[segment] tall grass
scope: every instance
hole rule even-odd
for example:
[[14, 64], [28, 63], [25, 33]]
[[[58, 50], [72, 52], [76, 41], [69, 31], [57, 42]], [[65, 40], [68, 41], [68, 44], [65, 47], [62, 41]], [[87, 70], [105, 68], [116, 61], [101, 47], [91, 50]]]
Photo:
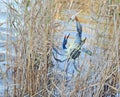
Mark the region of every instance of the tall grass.
[[[8, 2], [4, 2], [7, 6], [9, 15], [7, 24], [8, 24], [9, 33], [12, 34], [7, 36], [7, 45], [6, 49], [8, 53], [7, 54], [7, 69], [6, 73], [12, 73], [7, 75], [12, 77], [12, 81], [9, 82], [5, 81], [5, 85], [11, 89], [7, 91], [5, 96], [8, 97], [8, 95], [15, 97], [48, 97], [91, 97], [91, 96], [96, 97], [100, 97], [108, 95], [114, 95], [119, 92], [120, 92], [118, 87], [120, 83], [120, 79], [119, 52], [120, 41], [119, 37], [120, 23], [119, 17], [120, 17], [118, 1], [110, 2], [113, 0], [103, 1], [105, 0], [96, 1], [92, 0], [88, 2], [88, 0], [69, 0], [69, 2], [66, 0], [12, 0]], [[93, 57], [84, 58], [83, 64], [80, 64], [80, 68], [81, 73], [79, 74], [73, 75], [69, 82], [65, 77], [66, 76], [66, 72], [60, 72], [54, 69], [54, 63], [52, 59], [52, 44], [59, 46], [57, 42], [54, 38], [56, 37], [59, 38], [58, 35], [63, 34], [62, 31], [64, 28], [59, 21], [60, 20], [67, 22], [71, 16], [77, 14], [77, 15], [83, 23], [89, 23], [93, 26], [86, 28], [89, 33], [94, 33], [95, 37], [91, 40], [89, 46], [93, 52]], [[73, 10], [77, 13], [73, 14], [66, 14], [64, 13], [69, 10]], [[90, 17], [90, 21], [85, 19], [85, 15]], [[86, 64], [88, 64], [88, 68], [86, 68]], [[57, 33], [62, 32], [59, 34]], [[82, 72], [85, 71], [85, 73]]]

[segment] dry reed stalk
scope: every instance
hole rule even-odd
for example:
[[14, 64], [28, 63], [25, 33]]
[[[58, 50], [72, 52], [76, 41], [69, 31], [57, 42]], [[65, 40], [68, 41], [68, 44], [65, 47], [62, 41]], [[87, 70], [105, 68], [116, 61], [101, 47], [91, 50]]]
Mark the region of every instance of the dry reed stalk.
[[[14, 87], [12, 96], [22, 97], [26, 95], [33, 97], [53, 97], [57, 96], [68, 97], [68, 96], [73, 97], [85, 97], [90, 96], [96, 97], [100, 96], [112, 95], [112, 93], [116, 94], [120, 90], [115, 86], [120, 83], [119, 62], [119, 39], [120, 22], [119, 19], [119, 5], [116, 3], [119, 1], [113, 2], [113, 0], [108, 0], [109, 2], [103, 0], [97, 1], [92, 0], [88, 2], [88, 0], [70, 0], [69, 2], [66, 0], [34, 0], [25, 0], [19, 1], [15, 0], [11, 0], [11, 2], [6, 3], [10, 14], [8, 18], [8, 27], [15, 29], [8, 32], [17, 38], [15, 40], [11, 40], [12, 36], [7, 35], [7, 43], [6, 49], [10, 54], [15, 53], [15, 55], [11, 56], [7, 53], [7, 60], [9, 68], [12, 72]], [[92, 38], [90, 42], [90, 46], [94, 52], [92, 57], [87, 58], [85, 54], [83, 63], [79, 62], [79, 68], [81, 72], [78, 74], [72, 76], [70, 80], [66, 80], [66, 76], [67, 76], [65, 72], [59, 72], [55, 69], [53, 65], [52, 54], [52, 44], [58, 44], [59, 39], [54, 40], [55, 37], [61, 37], [57, 35], [62, 35], [65, 29], [58, 20], [68, 21], [70, 17], [77, 14], [80, 19], [83, 23], [91, 23], [93, 30], [87, 27], [83, 27], [90, 33], [94, 33], [93, 40]], [[75, 10], [76, 14], [66, 15], [63, 13], [68, 10]], [[84, 15], [90, 16], [91, 20], [88, 20], [84, 17], [80, 17]], [[8, 96], [9, 92], [5, 95]], [[86, 68], [86, 63], [88, 65]], [[6, 86], [8, 86], [6, 82]], [[97, 48], [94, 47], [97, 46]]]

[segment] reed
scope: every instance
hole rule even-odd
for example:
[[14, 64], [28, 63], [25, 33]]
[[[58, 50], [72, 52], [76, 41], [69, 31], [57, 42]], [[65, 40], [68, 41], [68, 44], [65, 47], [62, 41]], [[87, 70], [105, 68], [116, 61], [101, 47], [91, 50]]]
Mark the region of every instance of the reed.
[[[9, 15], [7, 22], [7, 27], [9, 30], [10, 35], [7, 35], [7, 40], [6, 47], [7, 53], [6, 75], [8, 75], [3, 77], [8, 79], [8, 76], [11, 76], [11, 82], [7, 83], [7, 80], [5, 80], [5, 86], [11, 89], [6, 92], [6, 97], [9, 95], [15, 97], [89, 97], [101, 97], [109, 95], [115, 95], [120, 92], [120, 65], [119, 61], [120, 61], [119, 55], [120, 49], [119, 37], [120, 33], [120, 10], [119, 1], [107, 0], [108, 1], [101, 0], [97, 1], [93, 0], [48, 0], [9, 0], [9, 2], [3, 2], [7, 7]], [[90, 42], [88, 42], [88, 46], [92, 51], [94, 55], [90, 57], [85, 55], [83, 59], [80, 56], [81, 61], [78, 62], [80, 73], [73, 74], [70, 80], [66, 80], [66, 72], [61, 72], [55, 68], [57, 64], [53, 59], [52, 54], [52, 45], [59, 46], [58, 43], [62, 37], [64, 32], [66, 28], [61, 24], [62, 20], [69, 24], [68, 22], [70, 18], [77, 14], [78, 17], [81, 23], [88, 24], [90, 26], [83, 26], [83, 30], [85, 30], [90, 34], [95, 35], [91, 38], [86, 40]], [[73, 13], [68, 13], [68, 11], [76, 11]], [[89, 16], [90, 19], [86, 19], [85, 16]]]

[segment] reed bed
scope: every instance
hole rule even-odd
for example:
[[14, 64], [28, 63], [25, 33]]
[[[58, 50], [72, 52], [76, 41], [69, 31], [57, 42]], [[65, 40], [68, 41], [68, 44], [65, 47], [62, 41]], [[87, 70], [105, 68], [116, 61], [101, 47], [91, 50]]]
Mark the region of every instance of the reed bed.
[[[120, 33], [120, 0], [105, 0], [107, 1], [101, 0], [63, 0], [9, 0], [9, 2], [4, 2], [8, 10], [9, 15], [7, 22], [7, 28], [10, 35], [7, 35], [6, 50], [7, 50], [6, 57], [7, 64], [5, 64], [6, 68], [6, 73], [4, 77], [4, 85], [8, 88], [5, 92], [5, 97], [106, 97], [109, 95], [117, 95], [120, 91], [120, 62], [119, 64], [120, 58], [120, 42], [119, 44], [120, 38], [119, 39]], [[60, 23], [64, 20], [67, 24], [71, 17], [77, 15], [81, 23], [88, 24], [90, 25], [82, 28], [90, 34], [95, 35], [87, 41], [89, 41], [88, 46], [92, 50], [93, 54], [90, 58], [86, 54], [84, 57], [83, 63], [78, 62], [80, 73], [73, 74], [69, 81], [66, 78], [67, 74], [54, 68], [58, 64], [53, 60], [52, 53], [52, 47], [53, 43], [57, 48], [62, 43], [58, 44], [63, 35], [64, 29], [65, 31], [65, 26]], [[85, 16], [89, 16], [86, 19]]]

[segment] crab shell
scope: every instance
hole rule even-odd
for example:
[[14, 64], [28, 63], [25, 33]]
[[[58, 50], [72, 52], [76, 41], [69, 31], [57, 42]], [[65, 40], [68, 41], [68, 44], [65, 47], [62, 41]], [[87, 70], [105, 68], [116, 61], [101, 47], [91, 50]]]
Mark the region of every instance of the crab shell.
[[70, 54], [71, 58], [75, 60], [79, 55], [80, 55], [81, 51], [75, 48]]
[[75, 43], [71, 44], [67, 51], [67, 56], [70, 58], [75, 60], [78, 56], [79, 58], [79, 56], [81, 52], [81, 48], [83, 44], [84, 44], [86, 39], [85, 39], [79, 44]]

